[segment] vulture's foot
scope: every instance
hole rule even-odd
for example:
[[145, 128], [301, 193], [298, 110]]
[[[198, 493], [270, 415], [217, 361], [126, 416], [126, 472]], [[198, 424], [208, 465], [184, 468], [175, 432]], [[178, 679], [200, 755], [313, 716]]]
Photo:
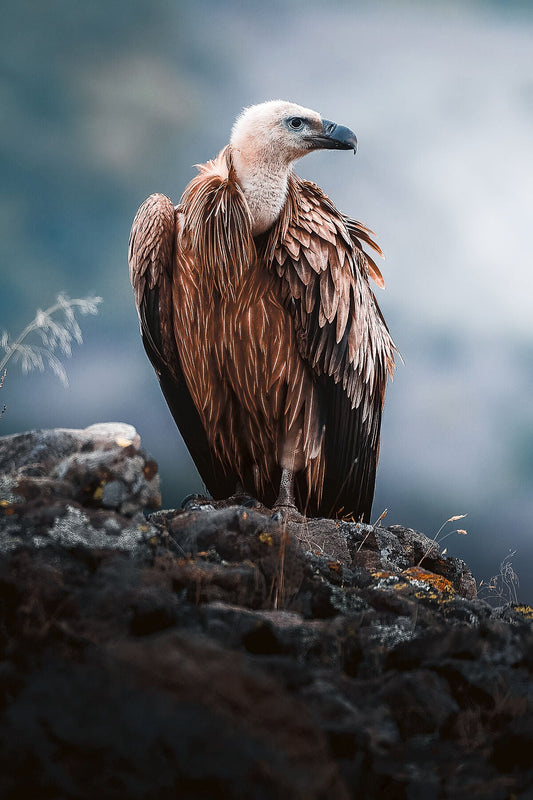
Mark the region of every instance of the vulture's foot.
[[260, 509], [262, 505], [259, 500], [251, 496], [245, 496], [240, 497], [240, 504], [242, 507]]
[[292, 504], [284, 504], [276, 502], [273, 508], [272, 521], [284, 523], [288, 522], [301, 523], [306, 522], [306, 517], [300, 513], [296, 506]]
[[294, 479], [293, 472], [287, 468], [283, 468], [281, 477], [279, 494], [273, 508], [274, 513], [271, 519], [283, 522], [295, 522], [300, 523], [305, 522], [306, 518], [300, 513], [296, 505], [294, 494]]
[[209, 498], [203, 495], [193, 493], [188, 495], [182, 500], [181, 507], [182, 509], [187, 511], [206, 510], [212, 510], [215, 508]]
[[205, 501], [209, 499], [206, 496], [195, 493], [191, 493], [184, 498], [181, 503], [181, 508], [185, 510], [189, 503], [196, 503], [200, 501]]
[[239, 505], [248, 508], [261, 508], [262, 506], [261, 502], [256, 498], [246, 492], [241, 484], [239, 482], [236, 487], [235, 492], [228, 500], [232, 505]]

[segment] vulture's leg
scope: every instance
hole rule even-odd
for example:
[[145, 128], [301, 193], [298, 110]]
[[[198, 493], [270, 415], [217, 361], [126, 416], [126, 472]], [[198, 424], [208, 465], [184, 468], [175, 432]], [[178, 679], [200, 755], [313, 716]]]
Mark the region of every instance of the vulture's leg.
[[299, 420], [285, 435], [282, 448], [282, 455], [280, 464], [282, 471], [279, 492], [273, 508], [277, 512], [281, 512], [285, 520], [300, 521], [306, 519], [299, 513], [296, 503], [294, 493], [294, 474], [304, 466], [304, 456], [301, 444], [303, 439], [302, 424], [303, 420]]
[[279, 493], [274, 506], [275, 508], [279, 507], [294, 508], [296, 511], [296, 505], [294, 495], [294, 473], [290, 470], [286, 468], [283, 468], [281, 477]]
[[278, 496], [273, 507], [275, 514], [285, 521], [301, 522], [306, 519], [300, 513], [296, 505], [294, 494], [294, 472], [283, 466], [280, 484], [280, 488]]

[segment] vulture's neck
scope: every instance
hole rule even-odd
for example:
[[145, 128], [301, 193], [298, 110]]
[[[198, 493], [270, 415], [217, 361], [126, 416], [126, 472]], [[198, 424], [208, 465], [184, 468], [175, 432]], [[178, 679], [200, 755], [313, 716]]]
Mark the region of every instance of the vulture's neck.
[[240, 149], [232, 148], [231, 157], [237, 180], [244, 194], [253, 220], [252, 229], [252, 235], [256, 236], [268, 230], [278, 218], [286, 199], [289, 175], [293, 169], [291, 165], [272, 157], [272, 153], [263, 154], [255, 152], [249, 154]]

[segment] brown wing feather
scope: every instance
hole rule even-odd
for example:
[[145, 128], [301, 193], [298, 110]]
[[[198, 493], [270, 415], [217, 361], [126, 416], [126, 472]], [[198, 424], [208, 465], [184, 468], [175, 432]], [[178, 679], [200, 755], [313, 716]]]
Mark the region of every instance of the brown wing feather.
[[379, 446], [379, 431], [387, 376], [392, 373], [395, 349], [368, 281], [369, 274], [380, 282], [380, 272], [362, 249], [361, 240], [381, 252], [364, 226], [342, 216], [316, 185], [291, 176], [286, 206], [265, 247], [265, 257], [272, 257], [273, 267], [282, 280], [286, 304], [292, 310], [300, 354], [313, 369], [319, 396], [319, 413], [325, 429], [325, 464], [322, 500], [310, 497], [307, 513], [331, 515], [341, 508], [367, 520], [370, 516]]
[[172, 291], [172, 284], [176, 258], [176, 211], [171, 201], [165, 195], [153, 194], [140, 207], [133, 222], [129, 244], [129, 261], [130, 275], [139, 316], [143, 344], [157, 374], [165, 399], [203, 480], [213, 497], [226, 497], [234, 491], [237, 477], [226, 469], [211, 450], [200, 418], [186, 383], [176, 343]]
[[[343, 214], [343, 220], [356, 248], [362, 251], [361, 240], [367, 244], [381, 256], [383, 256], [382, 250], [372, 237], [376, 234], [361, 223], [348, 217]], [[385, 283], [382, 275], [375, 262], [368, 252], [364, 252], [368, 274], [380, 288], [385, 289]]]

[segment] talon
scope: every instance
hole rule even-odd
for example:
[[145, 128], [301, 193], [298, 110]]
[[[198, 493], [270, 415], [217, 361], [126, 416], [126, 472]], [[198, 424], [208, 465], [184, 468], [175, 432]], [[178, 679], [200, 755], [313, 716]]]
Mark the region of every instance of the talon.
[[258, 508], [262, 505], [257, 499], [251, 496], [245, 496], [241, 503], [241, 507], [252, 508]]
[[306, 521], [306, 517], [302, 515], [294, 505], [281, 504], [276, 503], [273, 508], [273, 513], [271, 517], [272, 521], [285, 523], [288, 522], [301, 523]]
[[232, 505], [239, 505], [246, 508], [258, 508], [262, 505], [259, 500], [243, 490], [242, 486], [238, 485], [234, 494], [228, 498], [228, 502]]
[[191, 493], [184, 498], [181, 503], [181, 508], [185, 510], [189, 509], [191, 505], [195, 505], [200, 502], [204, 502], [208, 500], [206, 496], [195, 493]]

